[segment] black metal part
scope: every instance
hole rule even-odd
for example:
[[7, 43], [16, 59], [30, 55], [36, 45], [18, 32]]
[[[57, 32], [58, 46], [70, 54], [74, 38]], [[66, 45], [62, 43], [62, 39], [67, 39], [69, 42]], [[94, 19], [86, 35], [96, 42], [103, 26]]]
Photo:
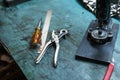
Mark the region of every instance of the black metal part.
[[87, 38], [91, 43], [102, 44], [106, 44], [107, 42], [111, 42], [113, 37], [113, 29], [112, 31], [113, 26], [113, 22], [111, 21], [110, 20], [109, 24], [100, 28], [99, 26], [98, 28], [98, 22], [97, 24], [98, 20], [94, 20], [96, 21], [93, 23], [97, 23], [93, 25], [95, 26], [90, 26], [92, 27], [88, 28], [88, 33]]
[[110, 19], [110, 0], [96, 0], [96, 16], [98, 20], [99, 27], [103, 27], [101, 26], [106, 25], [109, 23]]
[[75, 57], [77, 59], [83, 59], [81, 60], [89, 59], [89, 61], [93, 60], [93, 61], [105, 63], [111, 63], [112, 59], [112, 58], [114, 47], [116, 40], [119, 27], [119, 25], [112, 22], [111, 18], [110, 17], [110, 0], [97, 0], [96, 10], [96, 14], [97, 20], [93, 20], [90, 25], [80, 45], [77, 51], [77, 53]]
[[[100, 45], [95, 43], [90, 43], [90, 42], [87, 38], [87, 37], [88, 32], [87, 31], [77, 51], [77, 55], [76, 53], [75, 58], [78, 60], [90, 59], [89, 60], [105, 63], [110, 63], [112, 61], [112, 57], [115, 43], [116, 40], [119, 27], [119, 25], [114, 23], [113, 24], [113, 30], [112, 28], [113, 32], [113, 36], [114, 34], [112, 41], [105, 44]], [[93, 26], [97, 25], [96, 21], [94, 21], [96, 20], [92, 21], [88, 29], [93, 27]]]
[[14, 6], [21, 3], [28, 1], [31, 1], [29, 0], [5, 0], [3, 1], [5, 6], [7, 7]]
[[96, 22], [96, 26], [95, 24], [92, 28], [91, 26], [89, 30], [88, 28], [88, 36], [87, 37], [90, 42], [98, 44], [106, 44], [108, 42], [112, 41], [113, 35], [114, 37], [112, 28], [113, 26], [112, 25], [112, 21], [110, 17], [110, 0], [97, 0], [96, 11], [96, 15], [97, 19]]

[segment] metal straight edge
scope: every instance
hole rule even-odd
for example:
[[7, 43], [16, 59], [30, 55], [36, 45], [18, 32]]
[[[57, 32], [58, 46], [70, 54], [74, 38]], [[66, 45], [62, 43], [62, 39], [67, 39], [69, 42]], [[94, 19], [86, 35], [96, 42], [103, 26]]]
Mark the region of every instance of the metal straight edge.
[[47, 37], [50, 24], [50, 22], [52, 14], [52, 10], [48, 10], [44, 24], [42, 31], [41, 42], [40, 48], [38, 49], [38, 53], [42, 53], [41, 52], [43, 49], [45, 45]]

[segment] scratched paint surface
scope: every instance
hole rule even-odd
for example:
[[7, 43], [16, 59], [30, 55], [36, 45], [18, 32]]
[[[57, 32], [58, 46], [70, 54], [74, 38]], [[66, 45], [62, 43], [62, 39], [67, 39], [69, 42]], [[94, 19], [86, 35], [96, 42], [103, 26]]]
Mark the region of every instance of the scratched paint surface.
[[[0, 38], [5, 44], [8, 48], [11, 53], [12, 56], [15, 60], [25, 75], [28, 80], [102, 80], [104, 76], [107, 66], [83, 61], [79, 61], [75, 60], [75, 54], [78, 47], [91, 20], [95, 19], [95, 16], [91, 13], [86, 10], [75, 0], [33, 0], [19, 5], [14, 7], [8, 8], [4, 8], [2, 5], [2, 0], [0, 0]], [[60, 44], [60, 49], [58, 59], [58, 65], [56, 69], [53, 66], [54, 47], [50, 47], [47, 51], [45, 55], [39, 64], [36, 65], [34, 62], [38, 54], [36, 49], [32, 49], [29, 44], [32, 33], [33, 33], [36, 26], [40, 17], [42, 17], [44, 22], [44, 20], [46, 15], [47, 9], [51, 9], [53, 12], [49, 31], [47, 41], [50, 39], [51, 33], [53, 29], [58, 31], [59, 30], [63, 28], [68, 29], [71, 36], [67, 36], [66, 39], [61, 41]], [[115, 60], [115, 69], [111, 78], [111, 80], [119, 80], [120, 78], [120, 44], [120, 34], [118, 34], [118, 36], [115, 47], [113, 56]], [[113, 19], [114, 22], [119, 23], [120, 23], [120, 21], [118, 20]]]

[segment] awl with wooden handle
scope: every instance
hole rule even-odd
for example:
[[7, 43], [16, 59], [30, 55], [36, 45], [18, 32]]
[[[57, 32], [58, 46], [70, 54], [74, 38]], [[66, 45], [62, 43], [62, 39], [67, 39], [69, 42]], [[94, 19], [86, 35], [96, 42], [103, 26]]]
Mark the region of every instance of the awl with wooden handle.
[[35, 32], [33, 33], [31, 41], [32, 45], [36, 45], [40, 44], [41, 38], [41, 29], [40, 29], [42, 21], [42, 17], [36, 29], [35, 28]]

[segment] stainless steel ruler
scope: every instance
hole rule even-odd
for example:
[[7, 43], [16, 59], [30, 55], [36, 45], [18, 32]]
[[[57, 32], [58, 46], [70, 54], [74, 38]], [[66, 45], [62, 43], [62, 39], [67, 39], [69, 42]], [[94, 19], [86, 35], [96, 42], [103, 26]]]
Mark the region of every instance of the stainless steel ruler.
[[40, 48], [38, 49], [38, 53], [42, 53], [41, 52], [43, 49], [45, 45], [47, 37], [50, 24], [50, 22], [52, 14], [52, 10], [48, 10], [44, 24], [42, 31], [41, 42]]

